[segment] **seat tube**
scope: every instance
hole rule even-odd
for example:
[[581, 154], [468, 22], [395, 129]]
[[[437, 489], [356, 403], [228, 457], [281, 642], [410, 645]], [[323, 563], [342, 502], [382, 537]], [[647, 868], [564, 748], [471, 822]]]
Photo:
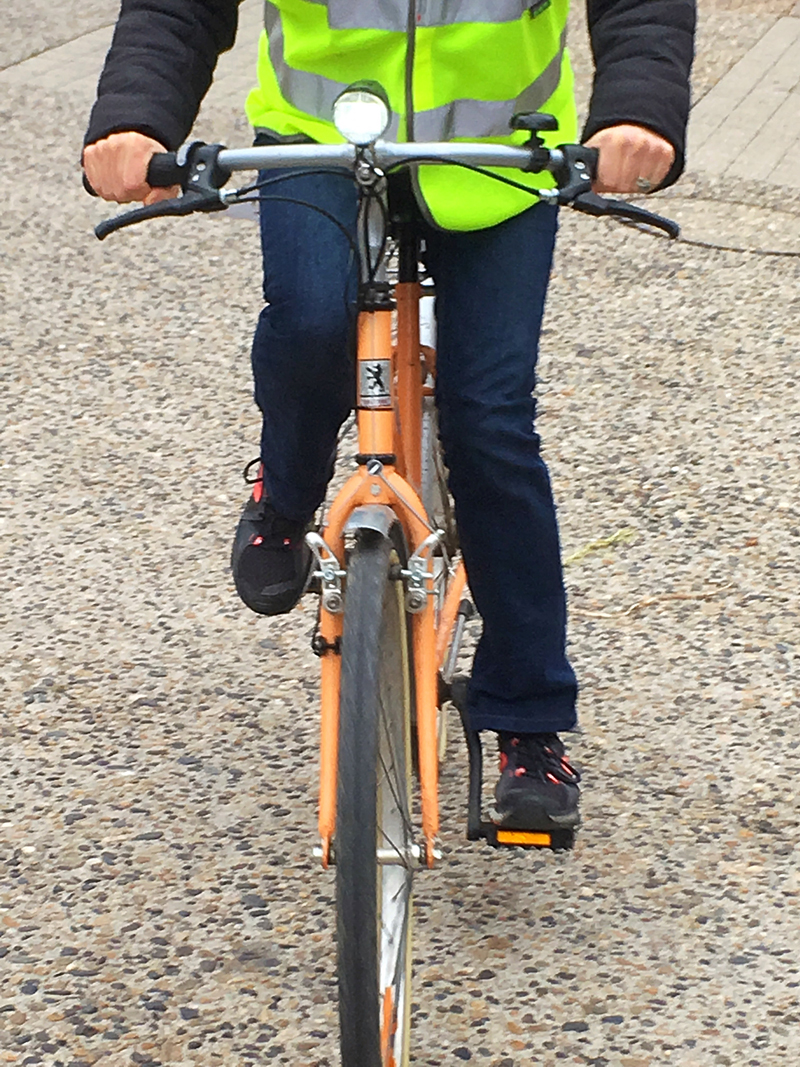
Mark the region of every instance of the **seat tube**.
[[420, 352], [418, 240], [411, 223], [403, 223], [399, 230], [399, 275], [396, 290], [397, 316], [396, 380], [399, 429], [397, 442], [398, 470], [407, 479], [417, 492], [421, 492], [421, 444], [422, 426], [421, 421], [423, 384]]

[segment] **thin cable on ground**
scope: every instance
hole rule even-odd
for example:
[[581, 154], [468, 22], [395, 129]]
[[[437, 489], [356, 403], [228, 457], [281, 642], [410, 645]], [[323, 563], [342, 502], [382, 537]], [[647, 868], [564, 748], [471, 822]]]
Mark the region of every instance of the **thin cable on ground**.
[[633, 228], [652, 237], [668, 239], [677, 244], [683, 244], [695, 247], [726, 251], [743, 254], [747, 254], [770, 257], [800, 257], [800, 251], [785, 251], [743, 248], [696, 240], [680, 236], [676, 238], [670, 238], [666, 235], [641, 223], [623, 219], [616, 219], [612, 220], [621, 225]]
[[800, 251], [786, 251], [742, 248], [731, 246], [727, 246], [690, 239], [682, 238], [678, 237], [677, 242], [696, 247], [727, 251], [738, 253], [772, 257], [800, 257]]

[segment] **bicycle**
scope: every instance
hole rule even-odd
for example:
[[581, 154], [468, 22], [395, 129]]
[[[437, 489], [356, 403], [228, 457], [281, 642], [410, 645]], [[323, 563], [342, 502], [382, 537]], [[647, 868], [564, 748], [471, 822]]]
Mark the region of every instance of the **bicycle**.
[[[223, 189], [233, 172], [263, 168], [306, 173], [322, 168], [347, 169], [359, 191], [357, 235], [346, 234], [360, 264], [357, 331], [357, 469], [335, 497], [323, 527], [306, 535], [314, 555], [313, 580], [321, 600], [313, 647], [321, 662], [319, 857], [324, 867], [336, 867], [337, 949], [341, 1057], [344, 1067], [397, 1067], [408, 1063], [410, 1043], [411, 917], [414, 873], [438, 860], [438, 768], [446, 739], [445, 703], [450, 699], [460, 712], [469, 754], [468, 838], [500, 846], [561, 849], [573, 846], [573, 831], [499, 827], [482, 815], [482, 752], [479, 736], [470, 728], [455, 667], [465, 625], [472, 614], [441, 458], [438, 454], [433, 397], [435, 350], [420, 343], [420, 301], [424, 292], [414, 229], [400, 221], [393, 230], [397, 258], [391, 261], [386, 179], [394, 173], [423, 163], [469, 167], [553, 202], [593, 215], [611, 215], [678, 235], [677, 225], [630, 203], [602, 198], [591, 191], [597, 153], [577, 144], [547, 150], [539, 134], [557, 129], [553, 117], [536, 113], [515, 116], [511, 125], [530, 134], [525, 146], [468, 143], [392, 144], [380, 140], [389, 123], [389, 107], [379, 86], [359, 84], [341, 93], [334, 114], [344, 145], [275, 145], [238, 150], [195, 142], [179, 153], [154, 156], [147, 179], [154, 186], [182, 185], [183, 197], [127, 212], [96, 227], [100, 240], [116, 229], [151, 218], [219, 210], [262, 197], [265, 187], [280, 181], [280, 175], [227, 192]], [[556, 188], [536, 190], [486, 169], [500, 167], [553, 174]], [[422, 841], [418, 844], [413, 815], [414, 777], [419, 783]]]

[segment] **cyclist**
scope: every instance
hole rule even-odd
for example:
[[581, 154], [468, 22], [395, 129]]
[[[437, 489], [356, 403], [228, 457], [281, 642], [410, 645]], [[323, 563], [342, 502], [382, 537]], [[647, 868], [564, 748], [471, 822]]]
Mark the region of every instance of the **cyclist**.
[[[541, 829], [578, 825], [579, 777], [567, 761], [559, 733], [576, 727], [576, 678], [565, 653], [566, 608], [554, 502], [534, 423], [534, 371], [557, 222], [555, 208], [484, 177], [442, 167], [421, 169], [414, 177], [412, 200], [437, 296], [437, 392], [441, 433], [469, 582], [484, 624], [466, 696], [472, 725], [498, 732], [501, 757], [495, 817], [505, 825]], [[256, 82], [246, 106], [259, 142], [340, 141], [332, 122], [332, 101], [349, 82], [373, 78], [386, 88], [396, 118], [387, 136], [397, 140], [504, 139], [513, 112], [544, 111], [557, 116], [558, 143], [577, 140], [576, 113], [565, 36], [568, 0], [267, 0]], [[312, 559], [303, 537], [332, 473], [337, 434], [354, 401], [350, 339], [354, 272], [348, 242], [329, 219], [293, 203], [261, 203], [265, 306], [251, 348], [256, 397], [263, 419], [258, 475], [233, 540], [232, 567], [237, 591], [249, 608], [268, 615], [289, 611], [302, 595]], [[94, 189], [107, 200], [151, 203], [177, 193], [147, 186], [147, 165], [153, 153], [176, 148], [189, 132], [221, 52], [232, 47], [237, 27], [237, 0], [123, 0], [86, 135], [82, 164]], [[586, 0], [596, 71], [584, 141], [599, 150], [597, 192], [648, 192], [674, 183], [683, 169], [696, 0]], [[328, 175], [296, 175], [280, 186], [280, 195], [314, 203], [351, 228], [356, 216], [353, 183]]]

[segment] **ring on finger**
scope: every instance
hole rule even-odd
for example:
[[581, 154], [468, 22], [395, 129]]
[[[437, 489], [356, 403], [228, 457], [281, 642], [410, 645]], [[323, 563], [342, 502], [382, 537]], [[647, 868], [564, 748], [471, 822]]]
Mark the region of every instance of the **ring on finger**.
[[639, 191], [643, 193], [649, 193], [653, 188], [653, 183], [646, 177], [640, 176], [636, 178], [636, 186]]

